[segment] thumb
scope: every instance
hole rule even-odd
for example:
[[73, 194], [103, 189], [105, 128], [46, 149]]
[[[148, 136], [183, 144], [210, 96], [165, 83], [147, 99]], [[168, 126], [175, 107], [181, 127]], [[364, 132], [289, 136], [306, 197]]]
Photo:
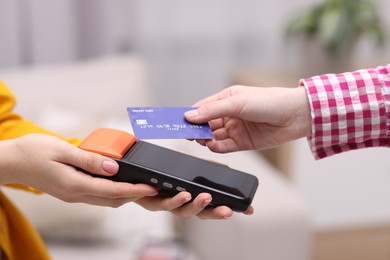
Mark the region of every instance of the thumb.
[[184, 114], [186, 119], [190, 122], [197, 123], [205, 123], [210, 121], [216, 119], [224, 117], [231, 117], [235, 116], [238, 112], [238, 108], [235, 104], [231, 98], [228, 98], [209, 102], [203, 104], [199, 107], [197, 109], [188, 111]]
[[107, 176], [116, 174], [119, 168], [118, 163], [114, 160], [96, 153], [85, 151], [79, 148], [74, 147], [74, 152], [71, 152], [70, 156], [67, 156], [67, 163], [93, 174], [103, 175]]

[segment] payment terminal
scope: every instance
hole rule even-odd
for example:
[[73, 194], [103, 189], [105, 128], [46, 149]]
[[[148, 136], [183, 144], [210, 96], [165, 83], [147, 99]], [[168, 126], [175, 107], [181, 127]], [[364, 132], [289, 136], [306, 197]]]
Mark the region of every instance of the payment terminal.
[[108, 179], [119, 182], [140, 183], [144, 183], [152, 185], [167, 191], [173, 195], [182, 191], [188, 191], [194, 199], [198, 194], [205, 192], [211, 194], [212, 198], [211, 206], [217, 206], [224, 205], [230, 207], [232, 210], [240, 212], [247, 210], [253, 199], [258, 186], [258, 179], [254, 176], [228, 167], [223, 165], [195, 157], [162, 147], [145, 141], [139, 140], [131, 134], [124, 131], [107, 128], [99, 128], [91, 133], [80, 145], [79, 148], [113, 158], [119, 165], [118, 173], [112, 176], [92, 175], [95, 177], [99, 177]]

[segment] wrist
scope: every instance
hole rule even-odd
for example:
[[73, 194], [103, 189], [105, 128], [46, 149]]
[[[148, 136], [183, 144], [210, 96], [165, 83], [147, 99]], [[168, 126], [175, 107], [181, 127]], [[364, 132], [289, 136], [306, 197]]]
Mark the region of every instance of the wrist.
[[15, 154], [13, 151], [13, 140], [5, 140], [0, 142], [0, 184], [14, 183], [13, 177], [14, 173], [13, 166], [13, 158], [17, 156]]
[[295, 119], [297, 130], [298, 128], [298, 133], [300, 138], [304, 137], [308, 137], [311, 136], [312, 132], [312, 121], [310, 104], [307, 95], [306, 89], [303, 87], [298, 87], [295, 89], [295, 93], [298, 97], [296, 98], [298, 106], [297, 105], [296, 121]]

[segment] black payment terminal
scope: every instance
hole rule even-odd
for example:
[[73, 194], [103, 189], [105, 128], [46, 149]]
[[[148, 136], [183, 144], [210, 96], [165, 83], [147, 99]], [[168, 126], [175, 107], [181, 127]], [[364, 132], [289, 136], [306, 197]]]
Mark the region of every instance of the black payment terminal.
[[137, 139], [129, 133], [120, 130], [105, 128], [99, 128], [94, 131], [80, 144], [79, 148], [89, 151], [95, 152], [112, 158], [118, 162], [119, 166], [118, 173], [112, 176], [107, 176], [93, 175], [96, 177], [106, 178], [117, 182], [144, 183], [156, 186], [174, 195], [182, 191], [188, 191], [194, 199], [198, 194], [205, 192], [211, 194], [212, 198], [210, 205], [215, 206], [225, 205], [238, 212], [242, 212], [248, 209], [255, 195], [258, 185], [258, 179], [254, 176], [222, 165], [172, 150]]

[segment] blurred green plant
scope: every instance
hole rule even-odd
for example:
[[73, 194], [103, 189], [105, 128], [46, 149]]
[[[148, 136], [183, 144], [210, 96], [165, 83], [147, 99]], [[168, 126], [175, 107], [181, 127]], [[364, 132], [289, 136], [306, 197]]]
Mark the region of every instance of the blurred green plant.
[[295, 17], [289, 22], [285, 32], [288, 37], [299, 35], [303, 35], [309, 38], [315, 38], [322, 44], [327, 54], [333, 57], [341, 55], [345, 52], [351, 50], [355, 43], [361, 36], [366, 35], [372, 38], [378, 46], [382, 46], [385, 41], [385, 34], [379, 16], [377, 7], [373, 0], [327, 0], [322, 3], [317, 5]]

